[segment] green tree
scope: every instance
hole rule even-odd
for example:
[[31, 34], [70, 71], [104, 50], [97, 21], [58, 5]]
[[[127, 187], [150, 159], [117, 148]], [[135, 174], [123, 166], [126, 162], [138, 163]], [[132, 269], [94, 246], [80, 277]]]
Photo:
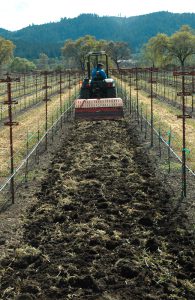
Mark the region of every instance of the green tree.
[[10, 66], [10, 70], [13, 72], [27, 72], [32, 71], [36, 69], [36, 65], [32, 62], [24, 58], [16, 57], [15, 57], [12, 62]]
[[176, 32], [169, 37], [164, 34], [160, 34], [150, 39], [144, 47], [142, 52], [144, 57], [146, 61], [148, 60], [154, 66], [158, 66], [162, 67], [167, 65], [168, 63], [178, 61], [183, 68], [187, 60], [195, 54], [195, 36], [191, 28], [187, 25], [183, 25], [180, 30]]
[[38, 68], [41, 70], [48, 71], [49, 69], [49, 57], [44, 53], [40, 53], [38, 61]]
[[123, 42], [117, 42], [109, 41], [106, 46], [106, 50], [111, 59], [113, 60], [119, 70], [120, 64], [120, 62], [123, 60], [129, 59], [130, 57], [130, 49], [127, 43]]
[[182, 67], [182, 69], [185, 65], [187, 58], [191, 57], [195, 52], [195, 36], [191, 28], [187, 25], [183, 25], [178, 32], [175, 33], [169, 38], [167, 48], [170, 56], [177, 59]]
[[13, 57], [13, 53], [15, 48], [15, 46], [11, 41], [7, 40], [3, 39], [5, 38], [0, 37], [0, 67], [5, 63], [6, 63]]
[[[107, 52], [111, 59], [117, 66], [119, 69], [120, 60], [126, 59], [130, 58], [130, 50], [127, 43], [121, 42], [115, 42], [111, 41], [109, 42], [105, 40], [96, 40], [93, 36], [87, 35], [84, 37], [80, 38], [75, 41], [74, 41], [70, 39], [66, 41], [63, 48], [62, 49], [62, 54], [65, 58], [66, 60], [70, 59], [69, 60], [73, 59], [76, 64], [76, 66], [82, 69], [83, 70], [85, 69], [86, 59], [87, 54], [92, 51], [99, 51], [104, 50]], [[95, 60], [91, 63], [95, 64]]]
[[83, 70], [85, 69], [86, 56], [90, 51], [94, 50], [97, 46], [98, 41], [92, 36], [88, 35], [85, 36], [80, 38], [75, 41], [71, 40], [72, 39], [67, 40], [61, 50], [62, 50], [62, 55], [67, 59], [73, 59], [77, 66]]
[[157, 36], [151, 38], [143, 47], [141, 52], [142, 54], [142, 58], [143, 62], [147, 65], [151, 65], [154, 67], [164, 67], [168, 62], [169, 64], [170, 58], [169, 53], [167, 48], [168, 42], [168, 38], [169, 40], [168, 35], [160, 33], [162, 34], [157, 34]]

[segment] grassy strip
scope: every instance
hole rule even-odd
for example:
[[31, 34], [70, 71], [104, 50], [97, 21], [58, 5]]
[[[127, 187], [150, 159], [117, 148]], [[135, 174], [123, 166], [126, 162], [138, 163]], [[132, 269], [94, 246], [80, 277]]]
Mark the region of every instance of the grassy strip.
[[[35, 82], [33, 88], [32, 87], [32, 81], [30, 87], [26, 86], [25, 91], [25, 95], [23, 89], [20, 89], [20, 85], [17, 89], [13, 82], [12, 89], [12, 99], [17, 99], [18, 103], [13, 105], [13, 114], [15, 114], [23, 109], [30, 107], [30, 106], [39, 102], [43, 99], [44, 95], [45, 92], [43, 88], [44, 82], [44, 78], [40, 78], [42, 79], [37, 83], [37, 92]], [[48, 97], [52, 96], [52, 93], [56, 93], [59, 89], [59, 85], [56, 77], [55, 79], [56, 80], [51, 83], [52, 84], [52, 88], [48, 90]], [[1, 105], [0, 108], [0, 119], [7, 117], [8, 113], [8, 109], [5, 105]], [[0, 96], [0, 102], [3, 103], [3, 102], [7, 96], [7, 93], [5, 89], [5, 94]], [[68, 83], [64, 84], [63, 85], [63, 89], [64, 89], [66, 85], [66, 88]], [[22, 87], [22, 82], [20, 84]], [[22, 95], [21, 93], [22, 90]]]
[[[182, 139], [183, 135], [182, 126], [182, 119], [178, 119], [176, 115], [181, 115], [181, 111], [164, 102], [159, 101], [161, 100], [154, 99], [153, 105], [154, 109], [154, 126], [156, 129], [161, 128], [161, 134], [164, 139], [168, 142], [168, 135], [171, 127], [172, 139], [172, 147], [177, 154], [181, 157], [182, 147]], [[187, 163], [189, 167], [195, 170], [195, 133], [194, 135], [195, 129], [195, 119], [186, 119], [186, 148], [190, 150], [190, 153], [187, 154]], [[143, 106], [143, 111], [144, 115], [150, 114], [150, 106], [151, 100], [148, 96], [148, 94], [143, 91], [139, 91], [139, 104]], [[135, 102], [136, 98], [136, 92], [133, 88], [131, 91], [132, 97]], [[125, 85], [123, 82], [122, 87], [124, 90]], [[127, 94], [129, 95], [129, 90], [127, 90]], [[150, 116], [147, 117], [150, 118]]]
[[[168, 98], [170, 101], [171, 102], [176, 102], [181, 105], [182, 103], [181, 96], [177, 96], [177, 92], [181, 92], [181, 87], [177, 87], [177, 88], [171, 85], [166, 85], [164, 88], [164, 84], [160, 82], [162, 82], [162, 80], [157, 79], [157, 85], [156, 83], [153, 87], [154, 92], [158, 95], [162, 97]], [[138, 82], [138, 86], [142, 88], [146, 88], [146, 89], [150, 90], [150, 83], [148, 82], [149, 78], [146, 78], [146, 80], [140, 78]], [[192, 105], [192, 101], [194, 100], [194, 96], [186, 96], [186, 107], [190, 109], [191, 109]], [[132, 82], [135, 86], [135, 82], [133, 81]], [[154, 79], [155, 81], [155, 78]]]
[[[39, 136], [43, 135], [45, 131], [45, 102], [41, 102], [43, 103], [38, 107], [34, 107], [28, 111], [24, 113], [16, 119], [20, 126], [13, 127], [14, 147], [14, 157], [15, 165], [18, 165], [21, 161], [26, 153], [27, 143], [27, 136], [30, 138], [29, 143], [29, 149], [35, 145], [37, 141], [38, 132], [39, 130]], [[9, 175], [9, 128], [4, 127], [1, 129], [0, 142], [1, 147], [0, 152], [0, 177]], [[59, 95], [52, 97], [52, 100], [47, 102], [48, 106], [48, 129], [52, 124], [52, 119], [54, 122], [59, 114], [60, 102]], [[69, 95], [69, 91], [62, 95], [62, 102], [63, 110], [65, 110], [68, 103], [69, 96], [75, 95], [75, 88], [72, 88]]]

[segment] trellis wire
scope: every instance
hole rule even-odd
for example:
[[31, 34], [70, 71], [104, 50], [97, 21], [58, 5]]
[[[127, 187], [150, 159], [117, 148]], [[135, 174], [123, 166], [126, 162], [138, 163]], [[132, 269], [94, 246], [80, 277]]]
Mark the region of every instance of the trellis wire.
[[[0, 188], [0, 194], [9, 184], [10, 186], [10, 181], [16, 176], [23, 167], [25, 167], [26, 170], [26, 165], [33, 154], [38, 151], [39, 146], [43, 143], [46, 136], [47, 135], [56, 127], [59, 122], [61, 122], [61, 119], [64, 118], [67, 113], [71, 111], [74, 105], [74, 103], [72, 103], [59, 117], [59, 118], [55, 120], [55, 121], [52, 125], [42, 136], [43, 137], [39, 137], [39, 140], [37, 144], [33, 147], [22, 161], [22, 162], [15, 170], [12, 175], [9, 176], [4, 183]], [[2, 203], [0, 208], [6, 204], [9, 200], [10, 199], [6, 199], [3, 204]], [[25, 174], [25, 178], [26, 178], [26, 174]], [[25, 173], [25, 170], [24, 172]]]

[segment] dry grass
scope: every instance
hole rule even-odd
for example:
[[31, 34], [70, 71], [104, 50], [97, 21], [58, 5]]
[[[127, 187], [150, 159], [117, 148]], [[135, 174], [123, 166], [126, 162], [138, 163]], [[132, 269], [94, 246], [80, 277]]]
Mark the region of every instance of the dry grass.
[[[13, 101], [14, 99], [18, 100], [18, 104], [14, 104], [12, 107], [13, 111], [13, 115], [14, 114], [20, 111], [40, 102], [41, 102], [44, 97], [45, 91], [43, 88], [44, 84], [44, 79], [42, 76], [37, 83], [37, 87], [35, 82], [29, 81], [29, 83], [26, 83], [26, 87], [24, 92], [24, 82], [22, 81], [20, 82], [18, 88], [14, 83], [13, 81], [12, 88], [12, 97]], [[52, 77], [56, 80], [55, 81], [51, 82], [52, 89], [48, 89], [48, 97], [53, 97], [52, 94], [53, 93], [57, 92], [59, 89], [59, 83], [58, 78]], [[0, 94], [0, 103], [2, 103], [5, 99], [7, 96], [7, 92], [6, 87], [5, 85], [2, 89], [1, 85]], [[1, 118], [6, 118], [8, 114], [8, 110], [6, 106], [1, 104], [0, 108], [0, 112]], [[62, 90], [66, 88], [67, 88], [68, 82], [65, 82], [62, 87]], [[37, 88], [37, 92], [36, 94], [36, 90]], [[19, 96], [19, 101], [18, 99]]]
[[[19, 122], [19, 126], [13, 126], [14, 148], [14, 153], [15, 164], [18, 165], [23, 158], [26, 151], [27, 136], [31, 138], [29, 142], [30, 146], [36, 143], [38, 130], [40, 131], [40, 135], [44, 133], [45, 127], [45, 101], [39, 107], [35, 107], [25, 112], [20, 116], [13, 120]], [[7, 176], [9, 172], [9, 127], [2, 127], [0, 133], [0, 176]], [[58, 94], [57, 96], [53, 97], [52, 96], [52, 100], [47, 102], [48, 108], [48, 129], [52, 124], [52, 114], [54, 122], [56, 118], [60, 107], [60, 102]], [[67, 91], [62, 97], [63, 107], [67, 101], [69, 97], [69, 92]], [[70, 90], [70, 94], [73, 95], [75, 91], [75, 87]]]
[[[177, 86], [178, 87], [174, 87], [173, 85], [166, 84], [165, 89], [164, 88], [164, 84], [163, 84], [157, 80], [159, 82], [155, 85], [154, 86], [154, 90], [159, 96], [169, 98], [170, 100], [178, 103], [181, 104], [181, 97], [176, 95], [178, 94], [177, 93], [181, 91], [181, 87]], [[140, 80], [138, 84], [138, 85], [142, 86], [146, 86], [147, 89], [150, 90], [150, 83], [146, 82], [141, 79]], [[191, 108], [192, 104], [192, 96], [188, 96], [187, 98], [186, 96], [186, 107]], [[191, 81], [189, 79], [185, 79], [186, 83], [188, 83], [188, 85]], [[180, 81], [179, 78], [177, 79], [181, 86], [181, 79]], [[173, 79], [172, 78], [172, 76], [171, 76], [169, 80]], [[165, 95], [164, 93], [165, 91]]]
[[[182, 119], [177, 117], [177, 115], [181, 115], [181, 111], [167, 104], [156, 99], [155, 98], [153, 103], [154, 115], [154, 126], [156, 129], [161, 128], [161, 133], [164, 139], [168, 142], [168, 136], [171, 127], [171, 144], [176, 153], [181, 157], [182, 147], [182, 139], [183, 135], [182, 126]], [[187, 165], [195, 171], [195, 119], [186, 119], [186, 148], [190, 150], [190, 153], [187, 153]], [[145, 115], [147, 110], [148, 116], [150, 113], [150, 106], [151, 100], [146, 92], [139, 90], [139, 102], [141, 106], [142, 104], [144, 115]], [[136, 91], [132, 88], [131, 92], [133, 100], [136, 101]], [[147, 117], [150, 118], [150, 116]], [[123, 87], [124, 89], [124, 84]]]

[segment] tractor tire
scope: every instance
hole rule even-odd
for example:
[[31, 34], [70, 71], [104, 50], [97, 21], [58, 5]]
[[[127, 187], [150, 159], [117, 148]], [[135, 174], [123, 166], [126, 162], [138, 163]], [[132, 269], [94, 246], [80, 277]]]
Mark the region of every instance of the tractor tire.
[[89, 99], [90, 97], [90, 91], [87, 89], [81, 89], [80, 93], [80, 97], [78, 98], [83, 99]]
[[111, 88], [107, 90], [107, 98], [116, 98], [116, 89], [115, 88]]

